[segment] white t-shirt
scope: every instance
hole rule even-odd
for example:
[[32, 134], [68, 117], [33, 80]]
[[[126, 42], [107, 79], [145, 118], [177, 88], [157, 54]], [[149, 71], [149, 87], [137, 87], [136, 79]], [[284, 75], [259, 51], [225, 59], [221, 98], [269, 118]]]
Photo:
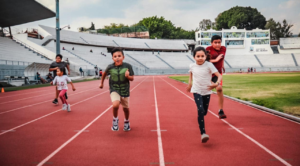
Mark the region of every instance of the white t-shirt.
[[66, 75], [62, 75], [64, 76], [56, 76], [54, 80], [53, 81], [53, 85], [57, 84], [57, 89], [60, 90], [64, 89], [68, 89], [67, 83], [68, 82], [66, 81], [71, 82], [71, 79]]
[[193, 76], [193, 82], [191, 90], [191, 93], [197, 93], [203, 95], [207, 95], [212, 93], [212, 91], [207, 87], [211, 85], [212, 74], [218, 72], [218, 71], [212, 63], [210, 62], [205, 61], [202, 65], [199, 65], [195, 63], [191, 64], [190, 63], [190, 68], [189, 72], [192, 72]]

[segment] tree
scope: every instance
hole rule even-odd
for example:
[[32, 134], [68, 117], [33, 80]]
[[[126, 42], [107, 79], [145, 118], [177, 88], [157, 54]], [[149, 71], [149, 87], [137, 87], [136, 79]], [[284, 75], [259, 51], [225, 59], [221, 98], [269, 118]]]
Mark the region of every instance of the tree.
[[221, 28], [228, 29], [232, 27], [232, 26], [236, 26], [237, 28], [242, 29], [246, 28], [247, 30], [251, 30], [257, 28], [264, 29], [266, 24], [266, 19], [256, 8], [236, 6], [230, 9], [219, 14], [217, 18], [215, 19], [216, 21], [216, 29], [223, 29]]
[[92, 21], [91, 26], [89, 29], [91, 30], [95, 30], [95, 25], [93, 23]]
[[169, 20], [167, 20], [163, 17], [151, 16], [153, 17], [150, 17], [144, 18], [137, 23], [138, 26], [144, 26], [149, 29], [150, 37], [152, 39], [156, 38], [161, 39], [159, 38], [166, 39], [195, 39], [195, 30], [187, 31], [183, 29], [180, 27], [175, 27], [175, 25]]
[[290, 30], [293, 25], [292, 24], [288, 24], [288, 22], [284, 19], [282, 23], [282, 24], [279, 22], [275, 23], [277, 22], [272, 18], [270, 18], [267, 22], [267, 24], [265, 26], [266, 29], [270, 29], [271, 39], [277, 39], [287, 37], [291, 37], [292, 35], [291, 31]]
[[211, 29], [211, 28], [213, 29], [217, 28], [215, 27], [216, 25], [216, 23], [211, 21], [210, 19], [203, 19], [199, 24], [199, 29], [203, 31]]

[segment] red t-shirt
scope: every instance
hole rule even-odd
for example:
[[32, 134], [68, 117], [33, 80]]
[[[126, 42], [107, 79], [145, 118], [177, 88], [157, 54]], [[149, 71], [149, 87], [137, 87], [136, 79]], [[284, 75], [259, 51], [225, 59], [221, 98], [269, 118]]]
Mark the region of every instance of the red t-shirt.
[[222, 46], [221, 46], [220, 50], [215, 50], [212, 46], [208, 46], [206, 49], [210, 54], [211, 55], [210, 59], [212, 60], [217, 58], [220, 54], [223, 54], [223, 58], [221, 59], [217, 62], [213, 63], [216, 68], [220, 74], [222, 74], [222, 70], [223, 62], [225, 57], [226, 51], [226, 47]]

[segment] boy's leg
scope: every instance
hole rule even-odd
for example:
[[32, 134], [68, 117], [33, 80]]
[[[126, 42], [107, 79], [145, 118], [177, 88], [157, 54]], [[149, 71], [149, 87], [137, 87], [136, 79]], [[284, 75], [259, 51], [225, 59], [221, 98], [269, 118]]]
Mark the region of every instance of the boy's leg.
[[57, 90], [57, 86], [55, 86], [55, 98], [52, 103], [54, 104], [58, 104], [58, 99], [59, 91]]
[[[226, 116], [223, 110], [223, 103], [224, 99], [222, 87], [222, 80], [219, 86], [218, 85], [216, 89], [219, 101], [218, 99], [219, 111], [219, 112], [218, 115], [219, 113], [219, 118], [222, 119], [226, 118]], [[215, 76], [212, 78], [212, 82], [216, 83], [218, 79], [219, 78]]]
[[121, 98], [119, 94], [115, 92], [112, 92], [110, 95], [112, 103], [113, 109], [113, 120], [111, 129], [114, 131], [118, 131], [119, 130], [118, 121], [119, 123], [118, 115], [118, 111], [120, 103]]
[[121, 98], [121, 105], [122, 103], [125, 118], [124, 122], [124, 126], [123, 131], [129, 131], [131, 130], [130, 126], [129, 117], [130, 112], [129, 111], [129, 97], [127, 97], [123, 98], [125, 97]]

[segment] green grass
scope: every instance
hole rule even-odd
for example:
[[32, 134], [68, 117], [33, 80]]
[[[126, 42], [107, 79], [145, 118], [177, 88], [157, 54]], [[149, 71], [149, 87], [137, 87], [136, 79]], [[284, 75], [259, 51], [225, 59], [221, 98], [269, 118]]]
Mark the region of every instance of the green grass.
[[[224, 82], [223, 86], [223, 90], [224, 94], [230, 96], [247, 101], [250, 101], [256, 104], [260, 105], [280, 111], [298, 116], [300, 116], [300, 72], [296, 73], [284, 73], [252, 74], [240, 74], [224, 75], [223, 78]], [[188, 82], [188, 76], [173, 76], [169, 77], [183, 82]]]
[[[5, 92], [15, 91], [29, 89], [38, 88], [51, 86], [50, 83], [45, 83], [47, 84], [30, 85], [26, 86], [14, 87], [4, 87]], [[83, 80], [71, 81], [74, 83], [84, 82], [89, 81], [93, 81], [97, 79], [85, 79]]]

